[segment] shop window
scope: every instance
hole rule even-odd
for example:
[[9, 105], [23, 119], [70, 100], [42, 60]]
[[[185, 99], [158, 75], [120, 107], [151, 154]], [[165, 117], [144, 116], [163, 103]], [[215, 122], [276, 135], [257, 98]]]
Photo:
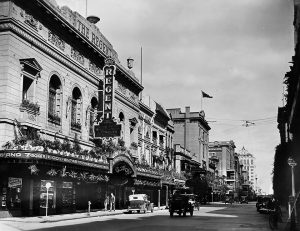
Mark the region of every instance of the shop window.
[[10, 209], [20, 209], [21, 207], [21, 198], [22, 182], [22, 178], [20, 178], [8, 177], [8, 182], [7, 189], [5, 188], [3, 188], [2, 193], [2, 206], [6, 207]]
[[81, 131], [81, 112], [82, 96], [80, 91], [79, 88], [75, 87], [72, 93], [71, 111], [71, 129], [78, 131]]
[[46, 208], [47, 192], [46, 184], [49, 183], [51, 184], [51, 186], [48, 190], [48, 209], [53, 208], [54, 204], [54, 194], [55, 190], [54, 185], [54, 181], [46, 180], [41, 180], [40, 197], [40, 208]]
[[59, 78], [55, 75], [53, 75], [50, 80], [49, 89], [48, 111], [48, 121], [52, 123], [59, 124], [61, 124], [61, 100], [62, 102], [61, 96], [62, 98], [61, 86], [62, 86]]
[[62, 206], [65, 208], [71, 208], [75, 202], [74, 200], [73, 202], [73, 183], [71, 182], [62, 182]]

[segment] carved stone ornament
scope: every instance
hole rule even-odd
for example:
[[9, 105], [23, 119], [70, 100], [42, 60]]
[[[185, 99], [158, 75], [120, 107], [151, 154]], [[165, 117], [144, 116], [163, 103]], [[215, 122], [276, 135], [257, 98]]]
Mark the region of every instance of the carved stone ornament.
[[39, 24], [38, 20], [36, 20], [33, 16], [26, 13], [25, 11], [21, 10], [20, 14], [21, 16], [21, 17], [25, 18], [25, 23], [26, 23], [30, 26], [36, 30], [37, 30], [38, 26], [38, 22]]
[[118, 83], [118, 90], [125, 95], [126, 95], [127, 91], [126, 87], [125, 87], [120, 83]]
[[115, 60], [113, 58], [109, 57], [110, 58], [106, 58], [105, 61], [105, 65], [115, 65]]
[[72, 48], [71, 49], [71, 57], [82, 65], [84, 65], [84, 56], [81, 54], [76, 50]]
[[48, 41], [58, 48], [63, 51], [65, 50], [65, 42], [56, 35], [54, 34], [49, 30], [48, 33]]
[[90, 61], [89, 64], [89, 71], [90, 71], [96, 75], [99, 76], [101, 75], [101, 68], [97, 67], [96, 64], [95, 64]]

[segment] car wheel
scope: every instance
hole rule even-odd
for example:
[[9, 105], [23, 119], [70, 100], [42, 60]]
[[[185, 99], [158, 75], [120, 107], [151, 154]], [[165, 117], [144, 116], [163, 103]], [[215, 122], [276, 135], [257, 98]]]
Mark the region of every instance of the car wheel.
[[193, 216], [193, 209], [191, 209], [190, 212], [190, 216]]
[[175, 212], [171, 211], [170, 212], [170, 217], [173, 217], [173, 213]]

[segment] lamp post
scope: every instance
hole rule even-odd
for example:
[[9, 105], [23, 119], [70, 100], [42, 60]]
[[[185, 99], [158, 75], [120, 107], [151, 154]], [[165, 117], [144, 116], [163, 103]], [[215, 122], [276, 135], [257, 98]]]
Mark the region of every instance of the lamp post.
[[45, 186], [46, 186], [46, 218], [48, 214], [48, 198], [49, 194], [48, 196], [49, 192], [48, 194], [49, 190], [49, 188], [52, 186], [50, 182], [47, 182]]
[[255, 186], [256, 190], [256, 194], [258, 194], [257, 179], [258, 179], [256, 175], [255, 179], [256, 181], [256, 186], [255, 184], [256, 188]]
[[292, 188], [292, 194], [290, 198], [289, 209], [289, 216], [291, 220], [291, 228], [295, 226], [295, 222], [296, 208], [292, 208], [293, 203], [294, 205], [295, 197], [295, 190], [294, 173], [294, 168], [297, 164], [290, 156], [288, 159], [288, 163], [291, 168]]

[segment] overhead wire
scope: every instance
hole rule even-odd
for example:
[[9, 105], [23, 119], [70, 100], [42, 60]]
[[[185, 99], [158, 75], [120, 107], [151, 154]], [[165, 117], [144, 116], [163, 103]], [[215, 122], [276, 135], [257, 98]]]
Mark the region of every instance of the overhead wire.
[[242, 126], [246, 127], [255, 126], [266, 125], [273, 124], [277, 123], [277, 117], [275, 116], [271, 116], [273, 117], [267, 117], [255, 119], [229, 119], [217, 118], [211, 117], [207, 119], [207, 122], [211, 124], [211, 125], [216, 124], [216, 125], [235, 126]]

